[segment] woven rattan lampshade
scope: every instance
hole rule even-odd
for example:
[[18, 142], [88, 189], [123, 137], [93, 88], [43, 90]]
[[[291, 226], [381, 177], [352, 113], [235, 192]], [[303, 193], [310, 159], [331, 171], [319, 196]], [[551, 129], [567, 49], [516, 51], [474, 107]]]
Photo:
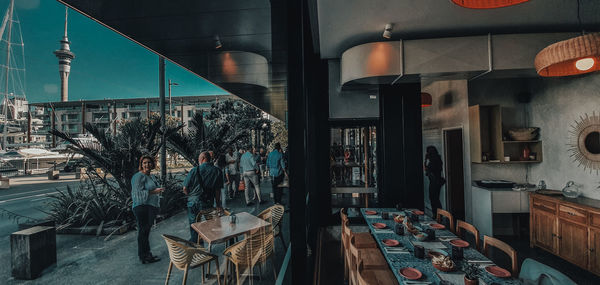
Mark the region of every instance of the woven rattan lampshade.
[[498, 8], [515, 5], [526, 2], [530, 0], [450, 0], [455, 4], [466, 8], [477, 9], [487, 9]]
[[600, 33], [592, 33], [555, 43], [545, 48], [536, 55], [535, 62], [535, 66], [537, 73], [541, 76], [550, 77], [576, 75], [600, 70]]
[[432, 106], [432, 96], [428, 93], [421, 92], [421, 107], [427, 107]]

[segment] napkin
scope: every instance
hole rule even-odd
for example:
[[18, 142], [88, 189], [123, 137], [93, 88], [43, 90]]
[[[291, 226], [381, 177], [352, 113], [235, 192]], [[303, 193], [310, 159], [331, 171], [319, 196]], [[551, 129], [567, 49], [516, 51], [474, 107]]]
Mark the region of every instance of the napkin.
[[378, 215], [365, 215], [365, 218], [370, 219], [382, 219], [382, 216]]
[[408, 250], [404, 249], [405, 250], [400, 249], [397, 249], [393, 250], [388, 248], [384, 248], [385, 251], [389, 254], [410, 254], [410, 252]]
[[421, 242], [416, 241], [412, 242], [413, 245], [418, 245], [422, 246], [427, 249], [446, 248], [446, 246], [440, 242]]
[[376, 233], [382, 233], [380, 234], [387, 233], [394, 233], [393, 230], [389, 229], [374, 229], [373, 232]]
[[447, 281], [453, 284], [464, 284], [464, 276], [465, 274], [461, 272], [455, 272], [451, 273], [437, 272], [438, 277], [442, 280]]

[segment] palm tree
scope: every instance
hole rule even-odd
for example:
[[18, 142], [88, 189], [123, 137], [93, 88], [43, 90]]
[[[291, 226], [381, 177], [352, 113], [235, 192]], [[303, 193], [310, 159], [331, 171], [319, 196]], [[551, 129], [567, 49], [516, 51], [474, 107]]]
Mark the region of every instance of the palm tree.
[[[131, 178], [138, 170], [139, 158], [145, 154], [156, 156], [164, 142], [160, 142], [157, 137], [161, 135], [160, 120], [154, 118], [147, 121], [143, 121], [138, 119], [128, 122], [122, 125], [116, 135], [112, 135], [104, 129], [99, 128], [92, 124], [86, 123], [85, 128], [86, 132], [91, 135], [97, 140], [100, 147], [93, 147], [84, 144], [80, 141], [73, 138], [71, 134], [54, 129], [50, 131], [50, 133], [70, 143], [70, 149], [86, 158], [89, 166], [93, 169], [92, 166], [101, 168], [104, 172], [112, 176], [125, 196], [129, 198], [131, 190]], [[168, 127], [164, 136], [169, 137], [178, 131], [181, 127]], [[106, 182], [106, 175], [102, 176], [92, 170], [92, 174], [102, 179]]]

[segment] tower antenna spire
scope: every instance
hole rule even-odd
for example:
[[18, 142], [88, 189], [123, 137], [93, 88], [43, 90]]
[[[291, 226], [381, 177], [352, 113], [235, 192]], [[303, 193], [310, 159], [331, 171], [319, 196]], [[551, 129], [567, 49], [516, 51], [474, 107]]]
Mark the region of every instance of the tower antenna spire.
[[68, 18], [68, 8], [69, 7], [65, 6], [65, 16], [64, 33], [64, 39], [67, 39], [67, 30], [68, 24], [67, 26], [68, 20], [67, 22]]

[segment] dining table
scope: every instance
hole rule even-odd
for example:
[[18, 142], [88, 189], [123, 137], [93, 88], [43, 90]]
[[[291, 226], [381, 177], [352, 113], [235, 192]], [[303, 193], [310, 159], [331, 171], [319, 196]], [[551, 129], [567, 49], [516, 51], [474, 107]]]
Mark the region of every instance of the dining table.
[[227, 241], [237, 236], [251, 232], [272, 224], [264, 220], [246, 212], [235, 213], [236, 218], [236, 222], [231, 224], [231, 216], [222, 216], [192, 224], [191, 226], [201, 237], [208, 244], [207, 248], [210, 253], [213, 244]]
[[[478, 269], [479, 284], [485, 284], [489, 285], [496, 284], [521, 284], [521, 282], [513, 276], [506, 278], [502, 278], [491, 275], [485, 270], [486, 266], [494, 265], [492, 261], [476, 249], [470, 246], [463, 249], [463, 258], [453, 258], [452, 253], [452, 246], [449, 241], [459, 239], [455, 234], [447, 229], [435, 229], [430, 225], [435, 225], [436, 221], [415, 209], [375, 208], [361, 208], [360, 211], [390, 268], [400, 284], [412, 285], [423, 284], [464, 284], [464, 274], [461, 270], [462, 266], [467, 263], [475, 264]], [[418, 241], [415, 236], [404, 228], [404, 235], [397, 235], [394, 230], [396, 223], [393, 218], [396, 215], [407, 215], [414, 211], [421, 215], [412, 215], [420, 219], [412, 224], [419, 227], [424, 231], [428, 229], [434, 229], [436, 238], [432, 241]], [[430, 248], [446, 252], [452, 259], [455, 264], [455, 272], [443, 272], [435, 268], [426, 253]], [[417, 280], [410, 280], [400, 275], [400, 270], [405, 268], [414, 268], [422, 273], [422, 277]], [[425, 258], [417, 258], [414, 253], [415, 245], [425, 246]], [[399, 245], [393, 248], [388, 247], [383, 241], [389, 239], [399, 241]], [[385, 224], [386, 227], [381, 229], [374, 226], [375, 223]], [[382, 213], [388, 213], [389, 219], [383, 219]]]

